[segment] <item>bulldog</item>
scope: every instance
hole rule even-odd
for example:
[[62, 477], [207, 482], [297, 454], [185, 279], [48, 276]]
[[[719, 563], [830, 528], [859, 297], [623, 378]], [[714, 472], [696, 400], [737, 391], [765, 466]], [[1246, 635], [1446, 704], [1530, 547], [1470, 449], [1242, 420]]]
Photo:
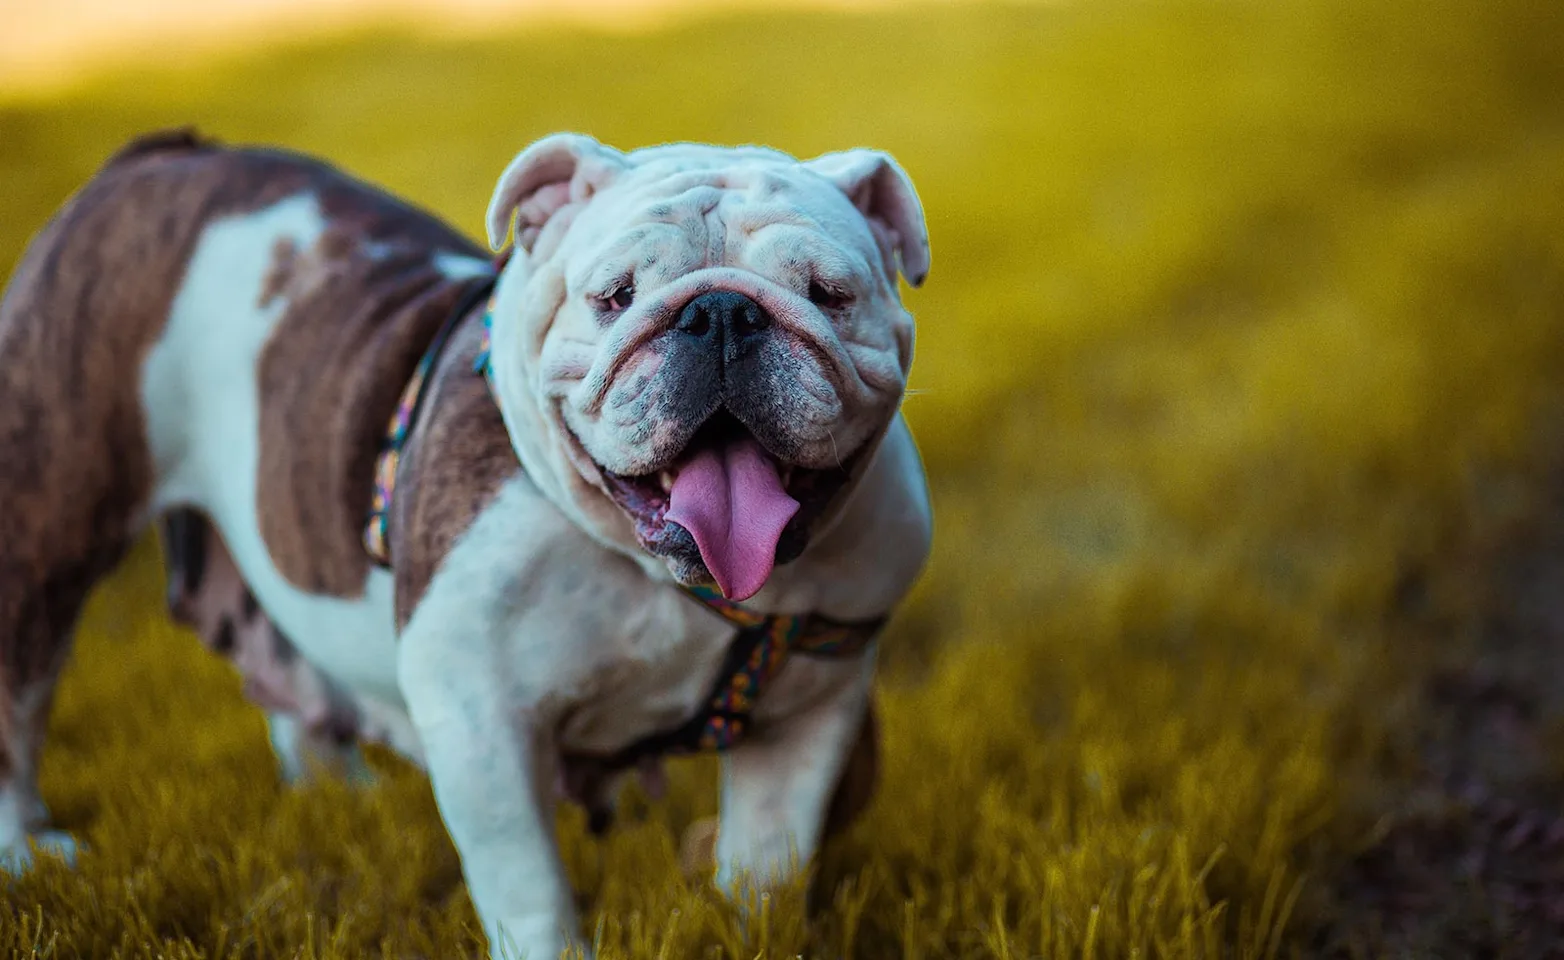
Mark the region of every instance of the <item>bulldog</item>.
[[[322, 162], [285, 151], [226, 147], [183, 129], [142, 137], [115, 153], [30, 242], [0, 303], [0, 848], [19, 866], [40, 846], [70, 855], [71, 838], [52, 830], [35, 779], [52, 694], [84, 596], [158, 516], [183, 509], [207, 518], [250, 602], [337, 702], [374, 721], [375, 736], [426, 770], [493, 954], [551, 957], [584, 944], [552, 827], [559, 794], [597, 804], [620, 780], [673, 754], [716, 749], [723, 757], [714, 880], [725, 892], [784, 880], [868, 803], [876, 756], [871, 690], [879, 629], [921, 572], [931, 545], [931, 510], [921, 461], [899, 409], [913, 352], [913, 319], [900, 301], [899, 278], [918, 286], [930, 267], [927, 231], [911, 180], [888, 154], [859, 148], [802, 161], [768, 148], [674, 144], [622, 152], [579, 134], [553, 134], [526, 147], [499, 176], [486, 215], [490, 254], [444, 223]], [[274, 709], [273, 740], [280, 758], [354, 747]]]

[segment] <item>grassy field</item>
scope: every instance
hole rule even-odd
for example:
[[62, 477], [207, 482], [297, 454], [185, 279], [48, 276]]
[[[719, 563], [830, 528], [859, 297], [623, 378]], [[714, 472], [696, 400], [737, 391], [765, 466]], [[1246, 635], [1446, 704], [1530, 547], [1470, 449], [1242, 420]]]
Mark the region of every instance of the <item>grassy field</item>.
[[[866, 820], [818, 865], [834, 904], [806, 927], [797, 890], [770, 897], [747, 935], [711, 891], [679, 877], [677, 836], [715, 806], [710, 762], [681, 764], [670, 800], [643, 805], [603, 843], [588, 838], [578, 811], [560, 814], [566, 857], [602, 957], [1263, 957], [1386, 948], [1351, 924], [1347, 867], [1378, 843], [1428, 718], [1421, 692], [1436, 660], [1448, 666], [1467, 633], [1412, 623], [1400, 612], [1410, 570], [1425, 578], [1456, 622], [1483, 612], [1462, 590], [1455, 559], [1492, 530], [1536, 522], [1564, 341], [1564, 6], [1517, 2], [1098, 0], [1042, 7], [983, 6], [874, 16], [746, 14], [635, 36], [543, 31], [457, 43], [386, 34], [102, 77], [58, 98], [0, 103], [0, 265], [119, 141], [144, 128], [190, 121], [227, 140], [276, 142], [316, 152], [433, 208], [476, 236], [492, 179], [519, 147], [553, 129], [581, 129], [624, 148], [669, 139], [765, 142], [802, 155], [864, 143], [893, 151], [915, 178], [928, 211], [935, 261], [928, 285], [907, 298], [921, 325], [908, 413], [931, 470], [938, 520], [936, 558], [885, 644], [886, 779]], [[294, 793], [277, 787], [260, 716], [241, 702], [236, 678], [160, 617], [156, 545], [148, 542], [93, 601], [54, 718], [43, 789], [59, 820], [92, 848], [76, 872], [51, 864], [0, 888], [0, 954], [47, 957], [455, 957], [478, 950], [470, 906], [424, 779], [385, 760], [386, 782], [364, 793], [329, 784]]]

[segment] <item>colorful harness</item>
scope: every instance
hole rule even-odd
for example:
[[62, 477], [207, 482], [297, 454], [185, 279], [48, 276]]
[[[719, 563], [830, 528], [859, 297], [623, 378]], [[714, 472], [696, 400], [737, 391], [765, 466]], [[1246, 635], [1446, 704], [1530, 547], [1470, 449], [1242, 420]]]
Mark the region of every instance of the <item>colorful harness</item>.
[[[727, 620], [737, 629], [704, 707], [683, 724], [637, 741], [601, 761], [609, 770], [629, 767], [648, 757], [728, 749], [738, 742], [751, 726], [751, 715], [759, 698], [791, 654], [828, 659], [847, 659], [859, 655], [873, 643], [888, 618], [843, 622], [817, 614], [761, 614], [745, 609], [708, 586], [680, 587], [685, 594]], [[372, 504], [363, 539], [371, 558], [381, 567], [390, 567], [388, 522], [401, 451], [419, 409], [427, 379], [451, 332], [482, 298], [490, 297], [483, 316], [482, 343], [472, 371], [483, 376], [493, 391], [489, 357], [495, 275], [487, 276], [465, 294], [437, 333], [408, 382], [388, 427], [376, 464]]]
[[389, 512], [396, 481], [401, 452], [423, 399], [423, 387], [452, 331], [482, 299], [490, 295], [498, 277], [490, 273], [465, 293], [442, 324], [405, 385], [376, 459], [370, 512], [363, 535], [363, 543], [371, 558], [382, 567], [390, 567]]

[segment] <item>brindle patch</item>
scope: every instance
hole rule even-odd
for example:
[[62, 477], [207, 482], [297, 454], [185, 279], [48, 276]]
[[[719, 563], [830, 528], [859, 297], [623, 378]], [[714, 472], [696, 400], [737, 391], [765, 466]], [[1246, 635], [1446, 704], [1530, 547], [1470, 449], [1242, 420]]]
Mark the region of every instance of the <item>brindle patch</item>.
[[164, 517], [161, 530], [164, 552], [167, 589], [166, 604], [171, 614], [177, 619], [191, 619], [194, 615], [193, 602], [205, 579], [207, 563], [205, 530], [192, 511], [176, 510]]
[[[310, 733], [338, 743], [350, 743], [358, 736], [360, 713], [352, 696], [299, 656], [295, 647], [259, 606], [215, 527], [194, 509], [176, 508], [160, 518], [169, 570], [179, 572], [179, 587], [170, 591], [170, 612], [176, 621], [193, 630], [205, 646], [231, 662], [241, 675], [246, 696], [264, 709], [298, 716]], [[192, 558], [202, 567], [199, 576], [190, 576]]]
[[227, 656], [232, 654], [236, 647], [236, 633], [232, 617], [223, 617], [214, 636], [208, 644], [218, 655]]
[[469, 241], [434, 218], [368, 186], [325, 169], [310, 187], [325, 212], [328, 228], [313, 248], [294, 253], [277, 275], [285, 307], [259, 362], [260, 464], [257, 507], [261, 533], [279, 571], [300, 590], [346, 597], [360, 594], [371, 562], [361, 542], [377, 457], [389, 419], [418, 360], [471, 281], [450, 281], [433, 264], [436, 252], [483, 256]]

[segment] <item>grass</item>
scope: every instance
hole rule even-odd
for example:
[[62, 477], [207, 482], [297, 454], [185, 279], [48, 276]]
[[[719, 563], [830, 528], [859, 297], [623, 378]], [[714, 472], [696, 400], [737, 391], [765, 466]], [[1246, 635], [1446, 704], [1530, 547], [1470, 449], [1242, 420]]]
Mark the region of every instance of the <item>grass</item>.
[[[1270, 957], [1310, 951], [1330, 917], [1332, 875], [1372, 838], [1379, 786], [1427, 667], [1387, 623], [1405, 570], [1438, 563], [1482, 511], [1504, 511], [1506, 484], [1530, 482], [1539, 413], [1555, 403], [1564, 343], [1564, 57], [1564, 7], [1527, 2], [1095, 0], [1042, 7], [983, 6], [860, 16], [744, 14], [632, 37], [555, 30], [456, 42], [382, 34], [258, 53], [249, 59], [118, 72], [51, 99], [12, 97], [0, 110], [0, 263], [14, 259], [28, 235], [118, 141], [147, 127], [191, 121], [226, 139], [277, 142], [323, 154], [436, 210], [476, 236], [492, 178], [527, 140], [556, 129], [581, 129], [624, 147], [671, 139], [765, 142], [804, 155], [861, 143], [891, 149], [915, 177], [928, 211], [935, 261], [928, 287], [907, 297], [921, 324], [908, 416], [928, 460], [938, 515], [936, 558], [885, 643], [886, 779], [868, 818], [817, 866], [834, 905], [806, 927], [797, 890], [771, 896], [746, 934], [712, 892], [678, 875], [677, 835], [715, 805], [710, 762], [680, 764], [670, 800], [643, 804], [604, 843], [589, 839], [575, 810], [560, 814], [565, 855], [602, 957]], [[42, 786], [58, 818], [92, 847], [76, 872], [50, 865], [0, 889], [0, 953], [48, 957], [473, 956], [480, 947], [455, 859], [422, 778], [388, 759], [378, 788], [278, 788], [259, 715], [242, 704], [236, 679], [159, 616], [156, 547], [147, 542], [92, 602], [61, 692]]]

